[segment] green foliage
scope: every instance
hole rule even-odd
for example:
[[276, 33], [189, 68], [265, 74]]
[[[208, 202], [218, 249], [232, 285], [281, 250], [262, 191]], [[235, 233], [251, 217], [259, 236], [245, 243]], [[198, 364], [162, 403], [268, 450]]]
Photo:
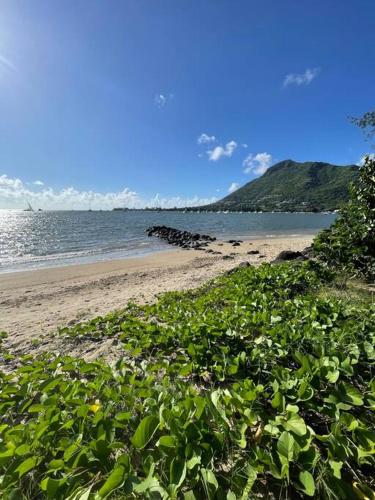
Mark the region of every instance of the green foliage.
[[367, 156], [360, 170], [359, 178], [355, 186], [351, 188], [351, 198], [348, 204], [341, 209], [339, 217], [329, 229], [318, 234], [313, 244], [314, 253], [322, 260], [328, 263], [331, 267], [340, 268], [350, 273], [364, 276], [370, 280], [375, 280], [375, 162], [374, 158]]
[[25, 355], [13, 371], [0, 373], [0, 489], [2, 498], [38, 498], [86, 500], [106, 498], [199, 499], [295, 498], [310, 497], [348, 499], [369, 497], [374, 487], [375, 447], [374, 418], [375, 306], [362, 306], [318, 295], [322, 276], [319, 266], [304, 263], [294, 267], [289, 264], [241, 269], [230, 275], [224, 276], [195, 291], [165, 294], [153, 305], [140, 306], [130, 305], [126, 310], [61, 331], [79, 341], [114, 337], [124, 345], [124, 357], [113, 366], [101, 361], [91, 362], [47, 353], [35, 359]]
[[375, 136], [375, 109], [374, 111], [370, 111], [365, 113], [362, 117], [358, 118], [352, 118], [352, 122], [354, 123], [364, 130], [366, 134], [369, 138], [371, 138]]
[[321, 211], [338, 209], [342, 203], [347, 202], [349, 198], [349, 186], [351, 182], [355, 181], [358, 175], [358, 166], [344, 166], [340, 167], [320, 162], [310, 162], [300, 163], [289, 160], [285, 160], [271, 167], [263, 176], [248, 183], [233, 193], [216, 203], [200, 208], [204, 210], [283, 211]]

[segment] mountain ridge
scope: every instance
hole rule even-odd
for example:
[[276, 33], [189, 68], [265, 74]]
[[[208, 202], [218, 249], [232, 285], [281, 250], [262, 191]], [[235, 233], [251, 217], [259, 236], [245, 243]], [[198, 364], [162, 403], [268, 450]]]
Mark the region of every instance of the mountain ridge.
[[349, 198], [349, 184], [356, 181], [359, 169], [356, 165], [339, 166], [324, 162], [298, 162], [288, 159], [277, 163], [268, 169], [262, 176], [252, 180], [232, 193], [220, 200], [211, 204], [194, 208], [207, 211], [295, 211], [316, 212], [337, 210], [341, 204], [347, 202]]

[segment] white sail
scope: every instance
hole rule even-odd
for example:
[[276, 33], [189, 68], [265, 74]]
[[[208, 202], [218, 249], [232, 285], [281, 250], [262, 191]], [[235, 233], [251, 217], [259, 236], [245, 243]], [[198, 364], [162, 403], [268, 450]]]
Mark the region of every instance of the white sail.
[[28, 208], [27, 208], [23, 211], [34, 212], [34, 210], [29, 202], [28, 203]]

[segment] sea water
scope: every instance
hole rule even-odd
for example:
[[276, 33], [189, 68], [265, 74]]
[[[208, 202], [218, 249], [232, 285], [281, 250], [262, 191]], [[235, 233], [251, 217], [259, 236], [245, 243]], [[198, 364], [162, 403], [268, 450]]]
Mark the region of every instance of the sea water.
[[146, 236], [145, 230], [151, 225], [166, 225], [188, 231], [209, 234], [220, 239], [236, 238], [249, 239], [262, 237], [271, 238], [282, 236], [293, 237], [314, 234], [330, 225], [336, 219], [334, 214], [292, 213], [227, 213], [151, 211], [61, 211], [30, 212], [11, 210], [0, 210], [0, 272], [6, 272], [116, 259], [140, 256], [150, 253], [164, 251], [173, 248], [160, 239]]

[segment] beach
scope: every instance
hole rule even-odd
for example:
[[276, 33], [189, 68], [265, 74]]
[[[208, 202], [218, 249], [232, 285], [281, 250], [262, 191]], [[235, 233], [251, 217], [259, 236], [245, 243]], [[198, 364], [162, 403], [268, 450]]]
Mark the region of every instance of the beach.
[[[35, 355], [44, 351], [53, 351], [68, 355], [81, 356], [88, 360], [103, 356], [111, 360], [121, 355], [121, 350], [112, 341], [75, 343], [58, 333], [58, 329], [124, 308], [129, 301], [141, 303], [152, 302], [158, 294], [169, 291], [192, 289], [244, 262], [256, 265], [274, 260], [281, 251], [290, 249], [300, 251], [311, 244], [313, 236], [254, 239], [245, 241], [238, 246], [234, 246], [226, 241], [211, 243], [206, 249], [222, 253], [218, 255], [202, 251], [174, 249], [136, 258], [67, 266], [5, 274], [0, 275], [0, 330], [9, 333], [4, 345], [15, 355], [30, 354]], [[251, 255], [247, 252], [259, 252]]]

